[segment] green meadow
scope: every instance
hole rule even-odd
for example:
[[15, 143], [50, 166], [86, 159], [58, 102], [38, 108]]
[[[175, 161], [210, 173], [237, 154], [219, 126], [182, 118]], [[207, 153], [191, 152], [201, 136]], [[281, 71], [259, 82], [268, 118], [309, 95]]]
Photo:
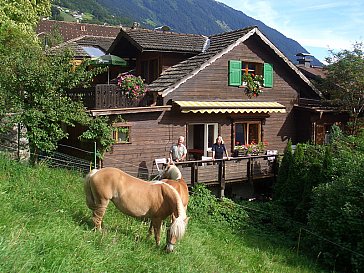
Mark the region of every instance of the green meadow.
[[86, 207], [83, 189], [83, 174], [61, 169], [53, 169], [40, 165], [35, 167], [9, 160], [0, 155], [0, 272], [171, 272], [293, 272], [325, 272], [309, 259], [298, 255], [293, 249], [292, 244], [280, 235], [264, 232], [257, 227], [253, 227], [243, 222], [239, 228], [226, 222], [218, 215], [203, 216], [209, 208], [202, 207], [214, 197], [210, 196], [192, 195], [188, 213], [191, 217], [185, 237], [178, 242], [173, 253], [168, 254], [164, 251], [165, 235], [165, 225], [162, 233], [163, 243], [160, 247], [156, 246], [153, 238], [146, 238], [149, 223], [122, 215], [111, 204], [106, 213], [103, 232], [92, 232], [91, 211]]

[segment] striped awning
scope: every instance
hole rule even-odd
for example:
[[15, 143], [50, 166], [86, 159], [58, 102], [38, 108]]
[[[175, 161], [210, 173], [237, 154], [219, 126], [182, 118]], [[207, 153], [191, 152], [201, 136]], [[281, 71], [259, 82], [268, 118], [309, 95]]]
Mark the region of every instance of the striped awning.
[[286, 113], [285, 106], [279, 103], [275, 102], [267, 102], [247, 101], [243, 102], [223, 101], [175, 101], [175, 103], [181, 107], [181, 112], [184, 113]]

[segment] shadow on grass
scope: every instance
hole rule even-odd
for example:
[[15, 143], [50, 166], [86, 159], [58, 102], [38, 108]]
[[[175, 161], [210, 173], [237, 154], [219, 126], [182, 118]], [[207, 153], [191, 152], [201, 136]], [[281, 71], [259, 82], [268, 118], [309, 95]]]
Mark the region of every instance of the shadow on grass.
[[72, 216], [74, 222], [85, 230], [92, 230], [94, 227], [94, 225], [91, 218], [91, 214], [85, 214], [85, 212], [80, 210], [77, 210], [79, 211], [74, 212]]

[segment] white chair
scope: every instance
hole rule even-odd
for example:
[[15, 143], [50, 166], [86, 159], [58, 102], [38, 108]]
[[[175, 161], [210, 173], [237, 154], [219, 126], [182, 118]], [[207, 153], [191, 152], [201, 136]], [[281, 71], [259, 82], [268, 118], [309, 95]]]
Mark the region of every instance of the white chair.
[[[203, 161], [208, 160], [212, 160], [212, 157], [204, 156], [202, 156], [201, 160]], [[202, 163], [202, 166], [206, 166], [208, 164], [206, 163]]]
[[161, 174], [164, 164], [168, 163], [167, 162], [167, 159], [165, 158], [156, 158], [154, 161], [154, 163], [156, 166], [158, 173], [159, 174]]
[[[276, 155], [278, 154], [278, 150], [267, 150], [266, 153], [266, 155]], [[272, 157], [267, 157], [267, 159], [269, 162], [273, 162], [275, 158], [274, 156]]]

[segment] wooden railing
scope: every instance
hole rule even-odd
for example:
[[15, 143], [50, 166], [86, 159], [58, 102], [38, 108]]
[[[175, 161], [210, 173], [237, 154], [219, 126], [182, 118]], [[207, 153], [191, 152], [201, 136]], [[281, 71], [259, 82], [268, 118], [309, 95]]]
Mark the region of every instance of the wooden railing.
[[71, 98], [76, 99], [80, 98], [83, 102], [86, 108], [91, 109], [109, 109], [122, 108], [142, 106], [146, 106], [145, 100], [131, 100], [124, 95], [120, 90], [117, 85], [113, 84], [98, 84], [88, 88], [80, 88], [71, 90], [67, 93]]
[[202, 160], [179, 162], [174, 163], [179, 167], [187, 184], [192, 187], [197, 183], [203, 183], [209, 185], [218, 185], [220, 188], [221, 196], [224, 196], [225, 184], [228, 183], [239, 183], [248, 182], [253, 183], [253, 181], [257, 179], [268, 178], [276, 179], [277, 173], [277, 157], [280, 155], [261, 155], [257, 156], [233, 157], [229, 159], [209, 160]]

